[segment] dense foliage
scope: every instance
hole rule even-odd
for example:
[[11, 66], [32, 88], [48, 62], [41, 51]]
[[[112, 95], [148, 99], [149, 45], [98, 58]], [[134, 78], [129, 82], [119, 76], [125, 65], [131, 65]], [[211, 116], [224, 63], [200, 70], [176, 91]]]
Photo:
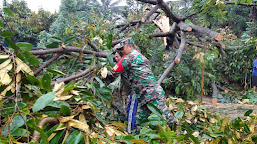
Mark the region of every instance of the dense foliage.
[[[188, 41], [193, 41], [194, 45], [187, 45], [183, 54], [182, 61], [174, 67], [162, 84], [167, 96], [166, 102], [172, 112], [179, 122], [171, 128], [167, 126], [165, 121], [159, 110], [151, 104], [146, 105], [153, 113], [140, 124], [141, 130], [129, 135], [126, 131], [126, 122], [122, 113], [112, 102], [117, 96], [113, 88], [119, 88], [119, 81], [112, 82], [112, 87], [102, 82], [101, 72], [104, 65], [109, 71], [114, 64], [112, 57], [112, 42], [123, 37], [132, 37], [142, 53], [151, 61], [152, 70], [158, 79], [173, 60], [177, 50], [176, 44], [173, 40], [170, 47], [165, 47], [161, 38], [149, 38], [149, 34], [159, 32], [157, 25], [145, 24], [122, 31], [116, 25], [141, 19], [151, 5], [135, 1], [127, 1], [127, 6], [118, 6], [119, 1], [101, 0], [101, 3], [90, 0], [62, 0], [59, 12], [54, 14], [41, 10], [37, 13], [32, 12], [27, 6], [26, 2], [17, 0], [10, 3], [4, 2], [4, 7], [2, 11], [0, 26], [1, 31], [0, 60], [0, 144], [11, 143], [130, 143], [207, 143], [257, 143], [257, 116], [252, 114], [252, 110], [247, 111], [244, 118], [238, 118], [231, 120], [209, 112], [207, 108], [197, 102], [192, 102], [198, 99], [201, 91], [202, 69], [204, 63], [204, 86], [203, 93], [211, 96], [210, 82], [234, 90], [249, 90], [251, 86], [251, 68], [257, 46], [257, 26], [252, 17], [246, 18], [251, 9], [247, 6], [227, 5], [221, 1], [193, 1], [169, 2], [169, 7], [178, 15], [185, 17], [194, 12], [198, 14], [187, 19], [186, 23], [191, 23], [208, 26], [222, 33], [224, 37], [222, 43], [226, 44], [226, 56], [220, 54], [218, 49], [212, 44], [198, 39], [192, 35], [187, 36]], [[230, 96], [231, 101], [236, 98], [241, 99], [247, 99], [256, 104], [255, 92], [246, 91], [244, 95], [233, 93], [221, 93], [219, 97]], [[52, 50], [61, 49], [67, 49], [72, 48], [80, 51], [72, 52], [68, 51], [58, 54], [49, 54], [35, 55], [37, 49]], [[256, 4], [256, 1], [243, 0], [234, 2], [249, 5]], [[64, 81], [66, 79], [83, 73], [83, 76]], [[96, 55], [103, 52], [107, 55], [101, 57]], [[237, 12], [239, 8], [244, 10], [240, 13]], [[51, 62], [46, 68], [41, 67]], [[197, 47], [202, 44], [202, 48]]]

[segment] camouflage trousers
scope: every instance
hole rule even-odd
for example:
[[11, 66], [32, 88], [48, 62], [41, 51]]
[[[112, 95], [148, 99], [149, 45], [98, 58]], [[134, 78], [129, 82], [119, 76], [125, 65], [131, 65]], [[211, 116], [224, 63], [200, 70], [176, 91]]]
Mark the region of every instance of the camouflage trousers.
[[[174, 123], [175, 119], [173, 115], [169, 109], [168, 108], [165, 102], [165, 99], [163, 95], [160, 96], [156, 98], [151, 101], [148, 102], [151, 103], [155, 105], [162, 113], [165, 116], [167, 124], [170, 125]], [[144, 105], [140, 107], [138, 107], [137, 111], [136, 120], [137, 118], [137, 123], [139, 123], [143, 120], [149, 117], [147, 116], [150, 116], [151, 112], [148, 108], [147, 105], [147, 104]]]

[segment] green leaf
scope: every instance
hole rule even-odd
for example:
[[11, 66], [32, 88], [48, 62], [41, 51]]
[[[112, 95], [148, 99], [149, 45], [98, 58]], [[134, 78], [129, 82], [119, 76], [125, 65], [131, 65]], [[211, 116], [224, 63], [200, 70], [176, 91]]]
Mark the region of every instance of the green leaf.
[[105, 87], [105, 85], [100, 78], [96, 77], [94, 78], [99, 82], [100, 86], [101, 89], [104, 85]]
[[199, 140], [190, 133], [186, 134], [186, 138], [187, 136], [196, 144], [200, 144]]
[[244, 130], [247, 134], [248, 132], [249, 134], [250, 130], [246, 123], [244, 125]]
[[38, 98], [34, 104], [32, 108], [33, 112], [36, 112], [44, 108], [50, 103], [52, 102], [56, 95], [55, 96], [55, 92], [51, 92], [49, 93], [48, 93]]
[[178, 111], [175, 113], [175, 117], [178, 118], [182, 118], [184, 114], [184, 112], [182, 111]]
[[63, 101], [52, 101], [52, 102], [47, 105], [50, 106], [58, 108], [61, 108], [62, 105], [69, 107], [71, 106], [67, 103]]
[[4, 25], [2, 21], [0, 21], [0, 31], [3, 27], [4, 29]]
[[148, 103], [147, 106], [150, 111], [160, 117], [163, 118], [161, 111], [153, 104], [152, 103]]
[[1, 32], [0, 34], [2, 37], [9, 38], [13, 36], [13, 33], [8, 31], [4, 31], [6, 32]]
[[68, 106], [62, 105], [61, 104], [60, 111], [63, 116], [70, 116], [70, 112], [71, 114], [70, 109]]
[[70, 81], [72, 82], [70, 82], [65, 86], [64, 91], [64, 92], [67, 91], [71, 90], [77, 87], [78, 85], [79, 84], [74, 84], [74, 82]]
[[54, 42], [46, 46], [46, 48], [58, 48], [59, 46], [59, 42]]
[[28, 75], [27, 74], [26, 78], [29, 83], [33, 85], [37, 85], [36, 86], [40, 84], [39, 80], [34, 76]]
[[34, 66], [38, 66], [40, 63], [38, 59], [36, 58], [35, 57], [35, 56], [28, 51], [25, 51], [24, 54], [25, 58], [26, 58], [30, 65]]
[[179, 94], [180, 91], [178, 85], [175, 90], [176, 94]]
[[65, 45], [71, 43], [71, 42], [76, 40], [77, 37], [71, 37], [67, 39], [64, 41], [64, 43]]
[[49, 92], [51, 91], [51, 78], [49, 74], [45, 74], [42, 79], [42, 82], [41, 80], [44, 90], [45, 90]]
[[[25, 124], [23, 118], [19, 115], [18, 115], [14, 117], [12, 123], [11, 127], [10, 125], [10, 130], [11, 134], [17, 130], [17, 129]], [[2, 132], [3, 135], [6, 135], [8, 131], [9, 122], [4, 128]], [[26, 122], [26, 116], [23, 116], [25, 120]]]
[[65, 130], [63, 130], [58, 132], [57, 133], [55, 137], [53, 137], [53, 138], [50, 142], [50, 144], [58, 144], [60, 140], [63, 135]]
[[16, 129], [12, 134], [12, 136], [25, 136], [26, 137], [27, 136], [26, 131], [26, 129], [20, 128]]
[[48, 67], [46, 70], [51, 73], [53, 74], [65, 76], [67, 75], [61, 71], [52, 69], [48, 69]]
[[207, 134], [203, 134], [203, 136], [204, 136], [208, 139], [214, 140], [216, 138], [214, 138]]
[[54, 42], [62, 43], [63, 42], [61, 38], [53, 36], [52, 39]]
[[14, 15], [14, 13], [8, 8], [3, 8], [3, 12], [8, 15], [13, 17]]
[[248, 116], [254, 111], [252, 109], [248, 110], [247, 112], [245, 112], [244, 116]]
[[115, 63], [114, 63], [112, 54], [108, 54], [107, 57], [107, 59], [109, 63], [111, 66], [112, 67], [116, 66], [115, 65]]
[[34, 46], [32, 44], [25, 42], [19, 42], [15, 44], [22, 50], [26, 50], [27, 51], [31, 50]]
[[83, 138], [83, 134], [80, 132], [76, 130], [75, 131], [71, 133], [67, 139], [64, 144], [78, 144]]
[[107, 45], [106, 45], [108, 49], [111, 49], [112, 47], [112, 41], [113, 35], [111, 34], [109, 34], [107, 40]]
[[5, 42], [9, 45], [9, 47], [14, 49], [15, 50], [19, 50], [19, 46], [18, 48], [17, 45], [10, 39], [12, 38], [5, 38]]

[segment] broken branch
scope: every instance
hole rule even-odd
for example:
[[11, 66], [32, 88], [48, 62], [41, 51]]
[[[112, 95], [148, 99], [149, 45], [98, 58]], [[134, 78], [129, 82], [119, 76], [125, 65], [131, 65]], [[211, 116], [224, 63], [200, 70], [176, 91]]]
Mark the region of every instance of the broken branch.
[[160, 5], [157, 5], [149, 11], [141, 20], [142, 23], [143, 21], [143, 23], [148, 19], [158, 10], [159, 6]]
[[60, 47], [60, 48], [47, 49], [45, 50], [29, 51], [34, 55], [42, 55], [54, 53], [60, 53], [75, 52], [81, 52], [85, 54], [94, 54], [98, 57], [102, 57], [106, 58], [107, 57], [107, 53], [102, 52], [98, 52], [84, 49], [83, 51], [82, 48], [74, 47], [68, 47], [64, 48]]
[[84, 71], [76, 75], [68, 77], [58, 81], [51, 83], [51, 87], [52, 86], [56, 83], [64, 82], [68, 82], [72, 80], [83, 76], [87, 74], [92, 71], [96, 70], [96, 66], [92, 66], [91, 68], [87, 69]]
[[46, 62], [36, 70], [34, 71], [34, 75], [35, 75], [39, 74], [42, 70], [53, 62], [63, 54], [61, 53], [60, 53], [56, 55]]

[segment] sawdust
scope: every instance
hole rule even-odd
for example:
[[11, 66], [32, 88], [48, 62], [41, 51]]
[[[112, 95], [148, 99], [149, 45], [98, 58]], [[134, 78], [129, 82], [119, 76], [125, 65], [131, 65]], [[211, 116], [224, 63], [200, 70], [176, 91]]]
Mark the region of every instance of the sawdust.
[[229, 119], [233, 119], [239, 117], [244, 117], [245, 112], [251, 109], [253, 110], [252, 114], [257, 114], [257, 105], [250, 104], [246, 104], [228, 103], [222, 103], [212, 104], [212, 98], [207, 96], [204, 96], [203, 98], [203, 102], [205, 107], [209, 108], [210, 111], [214, 113], [218, 113], [223, 116], [225, 117], [226, 115]]

